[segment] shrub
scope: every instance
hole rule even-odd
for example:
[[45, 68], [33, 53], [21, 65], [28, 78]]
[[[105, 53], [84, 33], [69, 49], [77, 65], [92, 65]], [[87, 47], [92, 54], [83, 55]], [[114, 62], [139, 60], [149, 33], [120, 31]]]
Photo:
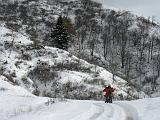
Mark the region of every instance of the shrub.
[[2, 88], [1, 86], [0, 91], [5, 91], [9, 89], [4, 88], [3, 86]]
[[3, 76], [5, 76], [8, 80], [9, 81], [15, 85], [19, 85], [19, 83], [12, 78], [14, 77], [10, 74], [3, 74]]
[[22, 76], [21, 80], [22, 80], [25, 85], [30, 85], [30, 83], [27, 78], [26, 76]]
[[87, 84], [96, 85], [102, 85], [102, 80], [100, 79], [94, 78], [96, 79], [88, 80], [87, 79], [83, 81]]
[[46, 82], [52, 80], [53, 80], [58, 76], [56, 71], [52, 70], [51, 69], [49, 65], [48, 64], [48, 63], [42, 61], [38, 61], [37, 65], [33, 70], [29, 72], [28, 77], [32, 79], [33, 80], [39, 80], [45, 82], [45, 86], [46, 86]]
[[27, 61], [32, 60], [31, 56], [29, 55], [31, 54], [25, 53], [22, 54], [22, 59], [25, 60], [29, 60]]
[[20, 67], [19, 65], [24, 62], [22, 61], [16, 61], [15, 65], [17, 68], [21, 68]]
[[52, 65], [52, 69], [59, 70], [70, 70], [75, 71], [86, 72], [91, 73], [91, 69], [89, 68], [87, 68], [80, 65], [82, 64], [75, 62], [69, 62], [65, 63], [56, 63], [53, 67]]

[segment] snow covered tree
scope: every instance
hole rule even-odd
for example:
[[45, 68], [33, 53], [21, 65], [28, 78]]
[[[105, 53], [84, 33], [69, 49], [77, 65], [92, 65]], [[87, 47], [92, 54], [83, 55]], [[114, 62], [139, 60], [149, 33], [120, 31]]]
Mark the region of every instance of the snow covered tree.
[[68, 50], [68, 42], [69, 38], [66, 28], [65, 28], [62, 16], [59, 16], [58, 20], [57, 21], [56, 26], [51, 35], [52, 40], [51, 41], [52, 43], [50, 44], [55, 44], [56, 47], [61, 49]]

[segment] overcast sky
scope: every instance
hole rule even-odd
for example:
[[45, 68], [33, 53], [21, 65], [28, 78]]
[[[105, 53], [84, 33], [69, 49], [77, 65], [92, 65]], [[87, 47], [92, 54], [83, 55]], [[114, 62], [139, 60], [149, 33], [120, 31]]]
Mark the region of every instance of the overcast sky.
[[155, 16], [156, 18], [156, 20], [160, 21], [160, 0], [96, 0], [104, 3], [103, 4], [106, 8], [110, 7], [108, 8], [115, 8], [119, 10], [119, 9], [122, 10], [129, 10], [135, 12], [137, 14], [142, 15], [146, 17], [151, 16], [151, 17]]

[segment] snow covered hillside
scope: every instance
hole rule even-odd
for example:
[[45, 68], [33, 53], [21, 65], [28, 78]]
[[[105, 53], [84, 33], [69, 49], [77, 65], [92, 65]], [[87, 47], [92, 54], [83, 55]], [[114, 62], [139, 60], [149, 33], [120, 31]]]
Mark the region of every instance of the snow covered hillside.
[[37, 97], [33, 95], [32, 95], [22, 88], [17, 86], [14, 86], [7, 82], [0, 79], [0, 120], [47, 120], [100, 120], [159, 120], [160, 118], [159, 112], [160, 108], [160, 98], [145, 99], [127, 102], [127, 101], [120, 102], [118, 101], [114, 101], [113, 104], [106, 104], [102, 101], [94, 101], [72, 100], [50, 100], [49, 98]]
[[102, 90], [105, 85], [112, 84], [116, 89], [115, 96], [116, 99], [120, 99], [144, 97], [144, 94], [140, 92], [139, 93], [125, 81], [121, 78], [115, 77], [115, 81], [111, 78], [114, 76], [103, 68], [90, 64], [87, 62], [76, 57], [65, 51], [55, 48], [40, 45], [36, 45], [31, 41], [30, 41], [28, 37], [16, 32], [14, 32], [4, 27], [4, 25], [1, 25], [0, 30], [0, 54], [1, 76], [7, 81], [11, 82], [12, 84], [21, 86], [32, 92], [37, 95], [43, 96], [56, 97], [62, 97], [76, 99], [103, 99]]
[[[44, 46], [50, 46], [55, 47], [55, 44], [51, 35], [55, 27], [58, 16], [62, 15], [65, 23], [65, 26], [70, 34], [69, 46], [68, 51], [74, 55], [90, 63], [95, 64], [104, 68], [127, 81], [135, 87], [140, 91], [145, 91], [146, 94], [153, 97], [157, 97], [160, 96], [160, 61], [160, 46], [160, 29], [159, 25], [152, 17], [148, 18], [141, 16], [134, 15], [132, 12], [126, 11], [120, 11], [112, 9], [105, 9], [102, 7], [104, 3], [100, 4], [98, 0], [29, 0], [16, 0], [19, 1], [24, 1], [22, 2], [7, 2], [10, 1], [15, 1], [13, 0], [0, 0], [0, 22], [5, 23], [6, 27], [22, 33], [27, 35], [27, 40], [29, 37], [31, 41], [35, 42], [34, 45], [41, 44], [41, 45], [33, 47], [33, 45], [29, 46], [20, 52], [25, 54], [31, 50], [28, 50], [36, 47], [40, 49]], [[32, 84], [33, 77], [32, 73], [36, 71], [35, 69], [31, 74], [29, 71], [28, 75], [31, 80], [28, 84]], [[33, 58], [33, 56], [23, 55], [24, 59], [29, 59]], [[37, 94], [48, 94], [49, 95], [47, 91], [43, 93], [42, 92], [38, 93], [38, 90], [34, 92]], [[35, 55], [46, 53], [44, 51], [40, 52], [42, 50], [35, 50], [39, 52]], [[56, 76], [55, 72], [51, 72], [50, 76]], [[64, 68], [63, 64], [58, 64], [59, 67]], [[44, 68], [48, 70], [49, 65]], [[52, 69], [52, 71], [58, 71], [57, 69], [55, 70]], [[69, 73], [64, 72], [65, 75]], [[73, 67], [78, 65], [72, 65]], [[25, 75], [23, 78], [25, 81]], [[34, 83], [34, 89], [36, 86]], [[7, 48], [7, 43], [5, 43]]]

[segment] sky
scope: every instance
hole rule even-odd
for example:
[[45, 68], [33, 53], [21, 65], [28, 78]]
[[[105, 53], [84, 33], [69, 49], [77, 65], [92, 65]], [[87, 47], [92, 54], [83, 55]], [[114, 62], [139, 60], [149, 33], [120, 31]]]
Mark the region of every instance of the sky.
[[131, 11], [136, 14], [145, 16], [146, 17], [150, 16], [151, 17], [155, 17], [156, 20], [160, 21], [160, 0], [95, 0], [101, 2], [102, 2], [104, 7], [107, 8], [111, 8], [119, 10], [127, 10]]

